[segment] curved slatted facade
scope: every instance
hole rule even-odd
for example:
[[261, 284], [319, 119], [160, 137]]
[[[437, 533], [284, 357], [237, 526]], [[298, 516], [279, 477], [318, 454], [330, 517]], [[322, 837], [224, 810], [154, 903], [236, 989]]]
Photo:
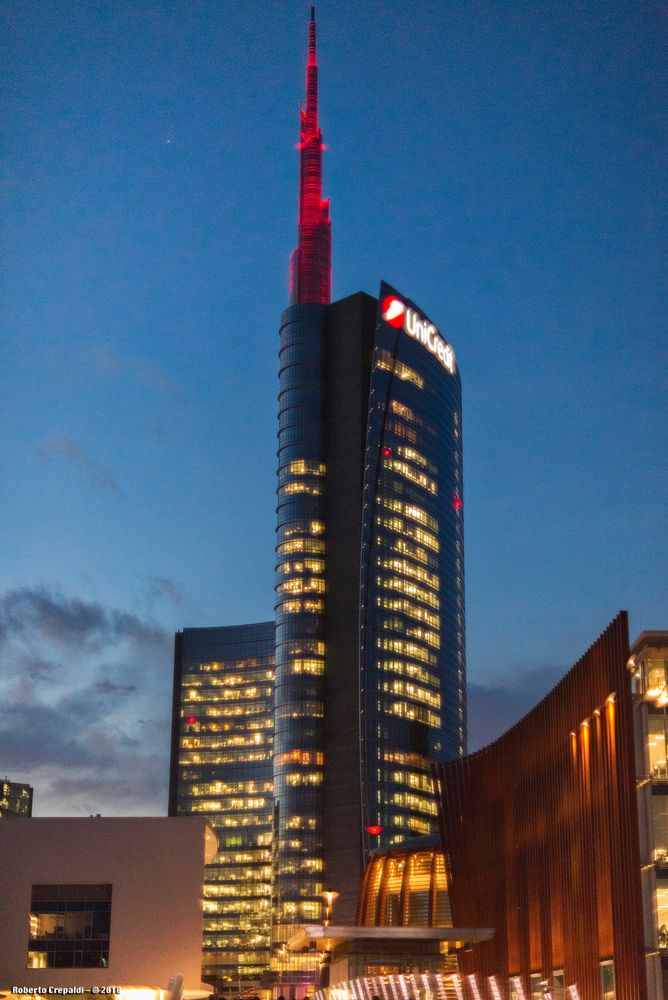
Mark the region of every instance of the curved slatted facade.
[[357, 922], [360, 926], [388, 927], [392, 926], [433, 927], [452, 927], [443, 852], [438, 847], [425, 847], [400, 849], [375, 852], [365, 868], [358, 905]]
[[631, 688], [626, 665], [629, 653], [627, 615], [623, 611], [549, 695], [500, 739], [474, 755], [434, 767], [448, 868], [453, 919], [457, 926], [495, 926], [495, 940], [478, 944], [460, 958], [462, 972], [497, 977], [502, 989], [507, 977], [520, 976], [526, 998], [537, 987], [538, 977], [576, 985], [581, 1000], [598, 1000], [606, 994], [605, 980], [613, 971], [615, 1000], [642, 1000], [655, 995], [649, 987], [657, 959], [643, 941], [641, 873]]

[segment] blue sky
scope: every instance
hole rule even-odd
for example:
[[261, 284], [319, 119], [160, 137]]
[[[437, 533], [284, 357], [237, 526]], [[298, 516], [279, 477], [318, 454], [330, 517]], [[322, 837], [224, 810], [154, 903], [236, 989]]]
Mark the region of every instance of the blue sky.
[[[297, 111], [302, 97], [308, 5], [289, 2], [101, 2], [8, 0], [1, 15], [9, 54], [3, 71], [4, 111], [0, 486], [1, 517], [0, 604], [0, 771], [35, 784], [36, 813], [164, 813], [171, 678], [171, 636], [176, 628], [269, 619], [272, 615], [278, 321], [287, 300], [288, 257], [296, 239]], [[335, 298], [361, 289], [376, 294], [381, 277], [422, 305], [456, 349], [464, 390], [467, 633], [473, 743], [487, 742], [530, 706], [590, 644], [620, 607], [629, 608], [632, 632], [666, 626], [665, 146], [667, 9], [664, 3], [400, 2], [336, 2], [318, 5], [321, 121], [327, 146], [324, 190], [331, 197]]]

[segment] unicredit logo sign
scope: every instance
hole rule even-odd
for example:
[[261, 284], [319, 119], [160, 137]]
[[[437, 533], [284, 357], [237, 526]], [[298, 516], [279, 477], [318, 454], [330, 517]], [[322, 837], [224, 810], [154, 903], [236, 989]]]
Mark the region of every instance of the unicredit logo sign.
[[416, 310], [410, 308], [396, 296], [391, 295], [384, 298], [381, 304], [381, 314], [384, 321], [394, 328], [401, 329], [410, 336], [419, 341], [436, 356], [446, 370], [453, 375], [455, 370], [455, 356], [452, 347], [443, 340], [435, 326], [418, 314]]
[[404, 302], [393, 296], [387, 296], [383, 301], [381, 306], [382, 316], [385, 321], [394, 328], [401, 328], [404, 324], [405, 316], [407, 311]]

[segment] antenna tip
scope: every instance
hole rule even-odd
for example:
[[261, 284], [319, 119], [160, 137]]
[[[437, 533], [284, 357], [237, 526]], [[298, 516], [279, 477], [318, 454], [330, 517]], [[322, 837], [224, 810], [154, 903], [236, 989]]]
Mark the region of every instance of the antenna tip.
[[313, 4], [311, 7], [310, 20], [311, 22], [315, 22], [315, 7]]

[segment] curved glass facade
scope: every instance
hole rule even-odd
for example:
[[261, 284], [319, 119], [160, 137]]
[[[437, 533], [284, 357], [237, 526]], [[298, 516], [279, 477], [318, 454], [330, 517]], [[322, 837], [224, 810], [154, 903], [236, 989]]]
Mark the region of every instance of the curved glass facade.
[[321, 915], [322, 867], [323, 690], [325, 663], [324, 624], [325, 594], [325, 544], [324, 495], [325, 483], [323, 405], [324, 388], [322, 370], [325, 307], [318, 305], [295, 305], [284, 311], [280, 335], [276, 590], [276, 652], [274, 767], [275, 823], [274, 942], [280, 945], [294, 930], [295, 924], [317, 921]]
[[361, 573], [361, 747], [363, 823], [367, 847], [398, 844], [409, 838], [436, 832], [436, 811], [430, 779], [430, 762], [451, 759], [465, 753], [465, 670], [461, 386], [452, 351], [414, 304], [382, 284], [372, 363], [364, 479]]
[[[276, 661], [274, 771], [275, 834], [274, 943], [281, 945], [299, 925], [321, 919], [323, 886], [338, 891], [337, 918], [353, 918], [358, 882], [368, 850], [436, 832], [436, 812], [429, 765], [461, 755], [465, 748], [465, 701], [461, 390], [452, 350], [414, 305], [383, 284], [379, 302], [361, 293], [328, 306], [296, 305], [284, 312], [280, 335], [276, 597]], [[399, 316], [384, 320], [386, 300], [399, 303]]]

